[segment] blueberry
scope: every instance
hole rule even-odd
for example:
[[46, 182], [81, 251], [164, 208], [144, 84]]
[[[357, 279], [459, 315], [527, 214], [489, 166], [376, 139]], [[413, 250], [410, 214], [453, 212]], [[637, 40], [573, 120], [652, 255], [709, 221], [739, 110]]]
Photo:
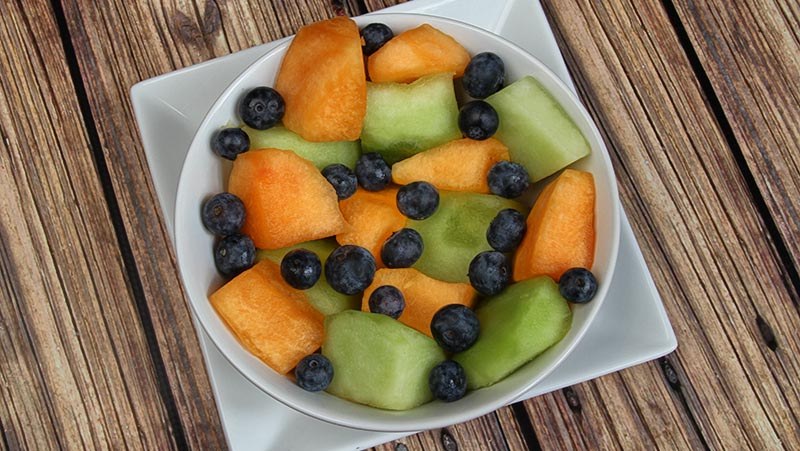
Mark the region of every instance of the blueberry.
[[466, 394], [467, 386], [466, 375], [461, 365], [455, 361], [451, 360], [445, 360], [433, 368], [429, 375], [429, 387], [433, 395], [438, 399], [445, 402], [451, 402], [460, 399]]
[[488, 103], [482, 100], [473, 100], [463, 105], [459, 111], [458, 122], [459, 127], [465, 137], [475, 140], [484, 140], [490, 138], [497, 131], [499, 124], [499, 118], [497, 113], [493, 107]]
[[489, 296], [496, 294], [503, 290], [508, 285], [510, 278], [510, 266], [504, 254], [496, 251], [484, 251], [475, 256], [469, 265], [468, 276], [471, 284], [479, 293]]
[[312, 354], [303, 358], [296, 366], [295, 370], [296, 384], [306, 391], [315, 392], [325, 390], [329, 385], [333, 379], [334, 371], [333, 367], [329, 359], [320, 354]]
[[305, 249], [296, 249], [289, 252], [283, 257], [280, 266], [282, 278], [292, 287], [300, 290], [304, 290], [310, 288], [319, 280], [322, 270], [322, 265], [320, 259], [315, 253]]
[[587, 303], [593, 299], [597, 290], [597, 281], [592, 272], [584, 268], [572, 268], [563, 273], [559, 281], [559, 291], [564, 298], [573, 303]]
[[501, 252], [510, 252], [516, 248], [522, 240], [526, 230], [526, 219], [520, 212], [514, 209], [504, 209], [498, 213], [491, 222], [486, 235], [487, 241], [492, 248]]
[[364, 42], [362, 49], [363, 53], [368, 56], [375, 52], [394, 37], [392, 30], [387, 25], [380, 23], [372, 23], [359, 30]]
[[276, 91], [269, 87], [262, 86], [253, 89], [246, 94], [241, 100], [238, 108], [239, 116], [244, 123], [253, 128], [259, 130], [264, 130], [270, 128], [282, 119], [285, 111], [285, 102], [281, 95]]
[[455, 353], [466, 350], [474, 344], [478, 337], [480, 328], [478, 319], [474, 312], [469, 308], [461, 304], [451, 304], [443, 307], [436, 312], [431, 321], [430, 327], [432, 335], [441, 348], [448, 352]]
[[345, 245], [334, 250], [325, 262], [324, 269], [326, 280], [333, 289], [343, 294], [352, 295], [363, 292], [372, 282], [376, 269], [376, 262], [371, 253], [362, 247], [353, 245]]
[[218, 193], [204, 203], [202, 211], [202, 221], [204, 225], [208, 230], [216, 235], [223, 236], [229, 235], [238, 232], [241, 228], [245, 219], [245, 208], [243, 202], [236, 196], [230, 193]]
[[384, 264], [389, 268], [406, 268], [411, 266], [421, 257], [424, 247], [422, 237], [417, 231], [409, 228], [403, 228], [390, 236], [383, 245], [381, 251], [381, 258]]
[[365, 189], [369, 191], [379, 191], [385, 188], [392, 180], [390, 167], [379, 153], [372, 152], [361, 155], [356, 165], [356, 175], [358, 183]]
[[346, 166], [342, 164], [330, 164], [322, 170], [322, 174], [334, 188], [340, 201], [349, 198], [356, 192], [357, 186], [357, 179], [355, 173]]
[[226, 128], [217, 132], [212, 139], [212, 150], [219, 156], [234, 161], [239, 154], [249, 150], [250, 144], [249, 136], [242, 130], [238, 128]]
[[491, 168], [488, 174], [488, 182], [491, 193], [507, 198], [514, 198], [520, 196], [530, 185], [530, 179], [528, 174], [524, 167], [516, 163], [508, 161], [500, 161]]
[[399, 189], [396, 197], [398, 210], [409, 218], [417, 220], [422, 220], [427, 218], [434, 214], [439, 205], [439, 194], [436, 188], [428, 182], [418, 181], [404, 186]]
[[462, 80], [463, 85], [467, 93], [474, 98], [483, 99], [495, 93], [501, 89], [504, 83], [505, 74], [503, 60], [497, 55], [490, 52], [484, 52], [474, 56], [466, 67]]
[[256, 248], [252, 240], [246, 235], [236, 233], [222, 238], [216, 245], [214, 249], [214, 259], [216, 268], [223, 276], [230, 277], [237, 275], [243, 271], [252, 267], [255, 261]]
[[405, 307], [405, 300], [401, 291], [395, 287], [390, 285], [384, 285], [375, 289], [369, 298], [368, 303], [370, 312], [382, 314], [389, 316], [395, 319], [399, 318]]

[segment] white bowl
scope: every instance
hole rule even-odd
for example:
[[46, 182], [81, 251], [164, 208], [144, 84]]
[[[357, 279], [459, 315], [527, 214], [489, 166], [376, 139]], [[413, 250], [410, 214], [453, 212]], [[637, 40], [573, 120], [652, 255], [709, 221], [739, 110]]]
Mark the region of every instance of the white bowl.
[[577, 344], [602, 305], [609, 286], [616, 260], [619, 240], [619, 203], [614, 173], [604, 144], [589, 115], [572, 92], [538, 60], [515, 45], [487, 31], [453, 20], [416, 14], [386, 14], [355, 18], [360, 27], [372, 22], [384, 22], [397, 33], [427, 23], [452, 36], [472, 54], [487, 51], [496, 52], [504, 61], [508, 83], [531, 74], [551, 92], [579, 127], [591, 145], [592, 154], [571, 166], [593, 173], [597, 189], [596, 212], [596, 247], [593, 271], [599, 281], [598, 293], [592, 303], [574, 306], [573, 325], [566, 337], [556, 345], [503, 380], [490, 387], [470, 392], [461, 400], [451, 403], [435, 401], [407, 411], [393, 412], [356, 404], [325, 393], [309, 393], [296, 386], [290, 379], [275, 372], [245, 349], [226, 326], [208, 301], [208, 296], [224, 283], [214, 267], [212, 252], [214, 237], [202, 226], [200, 212], [203, 201], [212, 195], [225, 190], [230, 165], [212, 153], [209, 144], [213, 135], [221, 126], [237, 123], [236, 106], [238, 99], [248, 90], [261, 85], [272, 85], [289, 41], [284, 42], [250, 66], [219, 97], [200, 126], [190, 148], [181, 173], [176, 203], [175, 236], [179, 270], [192, 307], [202, 326], [224, 356], [252, 383], [277, 400], [292, 408], [324, 421], [359, 429], [389, 432], [407, 432], [441, 427], [469, 420], [488, 413], [514, 401], [553, 370]]

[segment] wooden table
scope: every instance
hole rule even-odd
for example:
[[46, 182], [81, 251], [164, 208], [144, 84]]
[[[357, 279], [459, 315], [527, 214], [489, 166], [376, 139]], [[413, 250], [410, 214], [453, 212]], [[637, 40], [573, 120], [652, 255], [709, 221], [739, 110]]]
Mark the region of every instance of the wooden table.
[[[582, 449], [629, 448], [800, 449], [800, 274], [800, 3], [790, 0], [605, 0], [546, 0], [542, 2], [582, 97], [605, 135], [617, 173], [621, 197], [678, 336], [679, 349], [668, 357], [508, 407], [473, 421], [400, 440], [409, 449]], [[0, 407], [3, 449], [47, 449], [51, 448], [218, 449], [226, 444], [131, 110], [127, 91], [134, 82], [294, 33], [299, 25], [338, 14], [356, 15], [390, 5], [392, 1], [144, 0], [4, 0], [0, 1]], [[380, 449], [402, 449], [398, 442]]]

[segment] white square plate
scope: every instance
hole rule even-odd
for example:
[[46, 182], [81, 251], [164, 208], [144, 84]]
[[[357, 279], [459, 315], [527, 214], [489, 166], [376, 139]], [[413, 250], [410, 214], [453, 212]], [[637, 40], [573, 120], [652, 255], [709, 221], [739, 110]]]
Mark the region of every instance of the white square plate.
[[[582, 340], [564, 362], [520, 399], [525, 399], [588, 380], [663, 356], [677, 348], [676, 339], [626, 216], [623, 211], [620, 247], [616, 271], [626, 276], [614, 278], [603, 307]], [[173, 219], [178, 178], [186, 153], [198, 126], [217, 97], [239, 73], [281, 41], [275, 41], [140, 82], [131, 89], [132, 101], [153, 180], [169, 232], [173, 234]], [[361, 449], [399, 438], [408, 434], [391, 434], [350, 429], [326, 423], [301, 414], [279, 403], [254, 386], [236, 371], [205, 335], [201, 327], [196, 326], [228, 442], [233, 450], [250, 450]], [[460, 20], [494, 32], [524, 48], [543, 62], [570, 87], [574, 87], [540, 4], [526, 0], [416, 0], [383, 10], [387, 12], [417, 12]]]

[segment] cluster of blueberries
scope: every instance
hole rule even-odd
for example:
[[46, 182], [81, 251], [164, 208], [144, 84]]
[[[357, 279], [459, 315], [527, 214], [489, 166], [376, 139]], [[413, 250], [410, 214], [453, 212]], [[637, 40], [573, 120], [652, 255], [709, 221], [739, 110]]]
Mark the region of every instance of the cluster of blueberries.
[[[206, 228], [220, 238], [214, 248], [214, 261], [217, 269], [223, 276], [232, 277], [253, 266], [255, 262], [256, 251], [254, 243], [250, 237], [240, 232], [246, 214], [243, 202], [236, 196], [230, 193], [219, 193], [205, 202], [202, 209], [202, 221]], [[264, 130], [273, 126], [281, 120], [285, 111], [285, 103], [281, 95], [271, 87], [261, 86], [248, 91], [240, 100], [238, 106], [238, 114], [242, 122], [255, 129]], [[235, 160], [237, 156], [250, 148], [249, 136], [240, 128], [232, 127], [220, 130], [212, 137], [211, 148], [216, 154], [225, 159]]]
[[[281, 275], [290, 286], [303, 291], [317, 284], [324, 270], [327, 283], [335, 290], [347, 295], [362, 293], [373, 282], [377, 262], [369, 251], [360, 246], [344, 245], [334, 250], [323, 264], [317, 254], [305, 249], [296, 249], [286, 254], [280, 264]], [[231, 193], [219, 193], [205, 202], [202, 209], [202, 221], [207, 229], [221, 238], [214, 247], [214, 259], [217, 269], [223, 276], [232, 277], [253, 266], [256, 250], [252, 240], [240, 232], [246, 213], [242, 201]], [[502, 291], [510, 281], [510, 266], [505, 254], [514, 250], [520, 243], [526, 230], [525, 218], [518, 210], [508, 209], [499, 212], [488, 228], [486, 238], [493, 250], [479, 253], [469, 265], [469, 282], [480, 293], [489, 297]], [[323, 169], [322, 174], [336, 191], [339, 201], [351, 197], [359, 186], [368, 191], [380, 191], [392, 183], [391, 168], [379, 153], [366, 153], [359, 158], [354, 171], [342, 164], [333, 164]], [[431, 332], [436, 341], [446, 352], [455, 353], [468, 349], [477, 340], [480, 328], [478, 318], [472, 310], [460, 303], [442, 307], [431, 319]], [[241, 120], [252, 128], [262, 130], [272, 127], [283, 118], [285, 104], [279, 93], [270, 87], [258, 87], [248, 92], [240, 101], [238, 111]], [[469, 64], [462, 79], [465, 89], [473, 98], [482, 99], [500, 90], [504, 82], [504, 64], [496, 54], [486, 52], [476, 55]], [[392, 234], [381, 248], [381, 259], [388, 268], [410, 268], [420, 257], [425, 249], [421, 235], [413, 229], [404, 228]], [[400, 187], [396, 199], [398, 211], [411, 219], [424, 220], [435, 213], [439, 205], [439, 193], [431, 183], [419, 181]], [[489, 139], [499, 127], [498, 115], [492, 106], [483, 100], [473, 100], [461, 107], [459, 114], [459, 126], [465, 137], [477, 140]], [[463, 368], [454, 360], [447, 360], [434, 367], [429, 377], [429, 385], [435, 397], [446, 402], [454, 401], [464, 396], [467, 385]], [[500, 161], [487, 173], [491, 193], [508, 198], [519, 197], [530, 185], [529, 175], [521, 165], [508, 161]], [[302, 359], [295, 370], [297, 384], [308, 392], [326, 389], [334, 376], [331, 361], [316, 352]], [[574, 268], [561, 278], [561, 294], [571, 302], [587, 302], [594, 294], [596, 283], [590, 271]], [[368, 301], [370, 311], [398, 319], [405, 308], [405, 300], [401, 290], [386, 284], [374, 290]], [[239, 128], [226, 128], [219, 131], [212, 140], [212, 150], [221, 157], [232, 160], [250, 148], [249, 136]], [[375, 52], [394, 35], [385, 24], [373, 23], [360, 30], [364, 41], [363, 51], [367, 55]]]

